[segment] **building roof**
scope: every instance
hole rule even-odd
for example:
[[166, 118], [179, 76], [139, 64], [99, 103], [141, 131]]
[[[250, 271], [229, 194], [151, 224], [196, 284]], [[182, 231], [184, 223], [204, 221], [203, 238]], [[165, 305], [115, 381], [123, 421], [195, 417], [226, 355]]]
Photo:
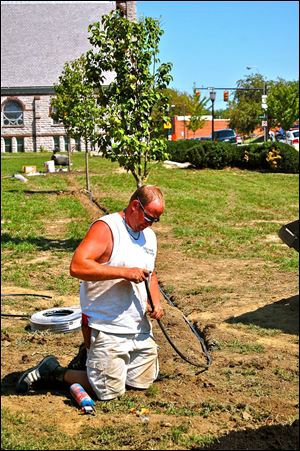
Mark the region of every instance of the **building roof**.
[[[51, 86], [58, 81], [63, 69], [64, 63], [74, 60], [91, 48], [88, 38], [88, 26], [92, 23], [100, 21], [101, 16], [115, 9], [116, 1], [78, 1], [74, 2], [66, 1], [57, 1], [40, 2], [36, 1], [26, 2], [1, 1], [1, 87], [24, 87]], [[106, 80], [108, 84], [112, 79], [112, 74], [107, 74]]]

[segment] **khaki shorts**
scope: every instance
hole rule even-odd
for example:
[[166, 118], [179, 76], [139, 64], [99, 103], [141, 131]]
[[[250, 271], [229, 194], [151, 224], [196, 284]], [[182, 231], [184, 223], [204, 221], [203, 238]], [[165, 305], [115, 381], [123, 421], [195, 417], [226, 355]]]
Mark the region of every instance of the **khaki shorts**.
[[99, 400], [108, 400], [113, 399], [123, 394], [128, 386], [141, 389], [147, 389], [158, 376], [159, 367], [158, 363], [157, 346], [153, 338], [148, 334], [122, 334], [116, 335], [92, 329], [90, 349], [88, 350], [87, 363], [87, 373], [89, 381]]

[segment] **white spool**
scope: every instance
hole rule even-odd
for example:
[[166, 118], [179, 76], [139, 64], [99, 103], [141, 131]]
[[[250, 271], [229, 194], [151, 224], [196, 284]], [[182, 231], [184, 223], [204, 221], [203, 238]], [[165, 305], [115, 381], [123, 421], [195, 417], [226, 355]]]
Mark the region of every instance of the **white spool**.
[[35, 313], [31, 316], [30, 321], [31, 331], [43, 330], [48, 330], [55, 333], [66, 333], [78, 330], [81, 328], [81, 316], [82, 318], [81, 308], [76, 306], [74, 307], [52, 308]]

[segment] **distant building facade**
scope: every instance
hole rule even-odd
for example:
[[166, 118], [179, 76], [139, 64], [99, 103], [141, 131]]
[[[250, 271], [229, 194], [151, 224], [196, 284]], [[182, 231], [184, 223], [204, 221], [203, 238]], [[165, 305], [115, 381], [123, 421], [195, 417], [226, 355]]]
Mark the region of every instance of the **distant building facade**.
[[[168, 135], [170, 140], [176, 141], [182, 139], [189, 139], [194, 138], [207, 137], [211, 134], [212, 130], [212, 115], [202, 117], [205, 121], [203, 127], [198, 129], [195, 133], [188, 128], [191, 116], [188, 115], [184, 116], [179, 116], [175, 115], [172, 119], [172, 127], [169, 131]], [[229, 119], [218, 119], [214, 118], [214, 131], [229, 128]]]
[[[92, 23], [100, 21], [102, 16], [117, 8], [121, 10], [123, 15], [131, 20], [136, 20], [136, 1], [116, 1], [63, 2], [1, 1], [1, 152], [13, 152], [66, 151], [71, 144], [71, 150], [80, 151], [82, 146], [81, 140], [70, 139], [61, 123], [57, 123], [51, 118], [50, 99], [55, 94], [54, 86], [62, 72], [64, 64], [77, 58], [91, 48], [88, 38], [88, 26]], [[112, 80], [112, 75], [107, 73], [105, 84], [109, 84]]]

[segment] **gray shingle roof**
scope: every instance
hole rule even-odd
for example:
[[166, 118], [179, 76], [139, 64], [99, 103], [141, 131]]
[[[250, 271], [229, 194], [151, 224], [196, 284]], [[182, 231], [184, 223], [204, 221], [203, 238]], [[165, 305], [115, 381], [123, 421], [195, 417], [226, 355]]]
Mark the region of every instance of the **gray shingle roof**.
[[[65, 62], [73, 60], [87, 51], [90, 46], [88, 39], [88, 25], [99, 20], [101, 16], [115, 9], [115, 1], [103, 1], [83, 2], [78, 1], [74, 2], [1, 2], [1, 87], [51, 86], [58, 81], [58, 77], [61, 73]], [[111, 75], [107, 75], [107, 81], [111, 81]]]

